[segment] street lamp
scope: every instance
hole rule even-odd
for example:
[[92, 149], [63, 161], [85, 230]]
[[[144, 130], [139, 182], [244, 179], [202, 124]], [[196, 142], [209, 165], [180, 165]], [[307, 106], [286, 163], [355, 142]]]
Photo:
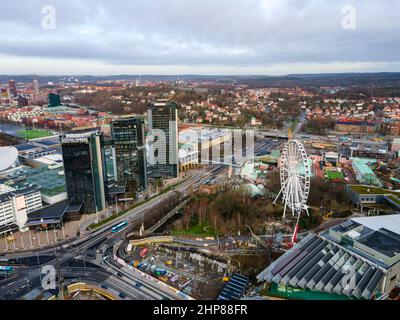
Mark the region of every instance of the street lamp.
[[31, 248], [33, 248], [32, 238], [30, 228], [28, 231], [29, 235]]
[[49, 244], [50, 243], [49, 238], [48, 232], [48, 228], [46, 225], [46, 231], [47, 243]]
[[64, 223], [62, 221], [62, 226], [63, 238], [64, 242], [66, 240], [65, 237]]
[[13, 234], [12, 230], [10, 233], [12, 239], [14, 250], [15, 253], [16, 249], [15, 239], [13, 235]]
[[30, 291], [30, 282], [28, 278], [25, 278], [25, 279], [27, 283], [28, 291]]
[[6, 246], [6, 251], [8, 251], [9, 250], [7, 240], [7, 235], [5, 234], [4, 238]]
[[20, 232], [21, 241], [22, 247], [22, 249], [26, 249], [25, 248], [23, 237], [23, 234], [24, 233]]

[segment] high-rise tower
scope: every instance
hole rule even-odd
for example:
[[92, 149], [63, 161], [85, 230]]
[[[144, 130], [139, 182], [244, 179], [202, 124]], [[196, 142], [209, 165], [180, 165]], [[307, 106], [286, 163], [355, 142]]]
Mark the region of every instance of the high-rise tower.
[[106, 172], [106, 168], [104, 164], [103, 143], [103, 139], [102, 132], [98, 130], [85, 131], [65, 134], [60, 137], [63, 155], [66, 184], [68, 197], [75, 203], [82, 205], [81, 213], [94, 213], [102, 211], [106, 208], [105, 182]]
[[139, 118], [128, 116], [112, 121], [111, 126], [111, 134], [114, 157], [114, 166], [116, 169], [116, 176], [117, 184], [126, 188], [126, 192], [135, 197], [138, 192], [144, 191], [147, 187], [146, 155], [144, 131], [144, 120]]
[[17, 92], [16, 81], [14, 80], [9, 80], [9, 91], [11, 95], [15, 97], [16, 95], [17, 97]]
[[155, 137], [150, 148], [151, 153], [150, 158], [153, 160], [151, 164], [153, 171], [153, 176], [158, 177], [162, 177], [175, 178], [179, 176], [178, 139], [178, 115], [176, 103], [165, 100], [160, 100], [150, 106], [148, 112], [148, 121], [150, 133]]

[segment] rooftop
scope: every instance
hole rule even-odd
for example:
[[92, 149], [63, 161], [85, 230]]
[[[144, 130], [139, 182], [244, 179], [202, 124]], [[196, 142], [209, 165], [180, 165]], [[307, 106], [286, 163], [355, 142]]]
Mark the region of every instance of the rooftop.
[[396, 214], [394, 215], [389, 215], [370, 217], [353, 218], [352, 221], [363, 225], [371, 229], [376, 231], [381, 229], [385, 229], [397, 234], [400, 235], [400, 214]]
[[385, 189], [378, 187], [373, 186], [355, 185], [350, 185], [349, 188], [350, 188], [354, 191], [360, 194], [392, 194], [396, 195], [397, 193], [393, 191]]
[[217, 300], [237, 300], [241, 298], [248, 285], [249, 281], [250, 280], [246, 277], [242, 275], [238, 274], [233, 274], [230, 280], [225, 286]]
[[39, 149], [41, 148], [38, 146], [37, 146], [27, 143], [23, 144], [21, 144], [14, 147], [20, 152], [32, 150]]
[[45, 147], [49, 147], [59, 145], [59, 142], [52, 140], [47, 140], [49, 139], [45, 140], [35, 141], [34, 143]]
[[28, 226], [32, 226], [46, 224], [53, 224], [61, 222], [67, 209], [69, 205], [70, 200], [66, 200], [56, 204], [45, 207], [42, 208], [29, 214], [28, 215], [28, 220], [26, 224]]
[[8, 169], [10, 167], [17, 161], [18, 157], [18, 151], [16, 148], [12, 147], [0, 147], [0, 171]]
[[[278, 284], [297, 289], [303, 289], [337, 295], [345, 296], [358, 299], [370, 299], [380, 290], [379, 284], [384, 275], [383, 271], [373, 262], [366, 261], [351, 251], [333, 242], [313, 234], [310, 234], [298, 244], [275, 261], [267, 268], [257, 276], [257, 280]], [[352, 286], [346, 278], [349, 270], [357, 270], [354, 283]]]
[[373, 232], [360, 239], [356, 240], [360, 243], [388, 257], [392, 258], [400, 253], [400, 235], [389, 231], [385, 229], [381, 229], [381, 230]]
[[360, 226], [361, 226], [361, 224], [356, 222], [352, 220], [349, 220], [336, 226], [332, 227], [332, 230], [343, 233], [347, 232], [351, 230]]
[[35, 185], [39, 187], [42, 193], [48, 196], [53, 196], [62, 193], [66, 191], [66, 185], [62, 167], [52, 170], [50, 170], [47, 166], [43, 166], [39, 168], [33, 168], [25, 166], [21, 166], [7, 173], [4, 177], [3, 181], [8, 184], [15, 188], [23, 188], [28, 186]]

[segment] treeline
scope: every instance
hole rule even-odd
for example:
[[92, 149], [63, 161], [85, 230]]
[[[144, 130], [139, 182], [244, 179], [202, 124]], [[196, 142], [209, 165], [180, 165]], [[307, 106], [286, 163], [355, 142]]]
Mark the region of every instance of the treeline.
[[213, 195], [201, 194], [196, 194], [186, 206], [184, 209], [183, 228], [188, 228], [196, 224], [201, 225], [209, 224], [221, 233], [229, 235], [235, 235], [239, 230], [243, 234], [248, 233], [247, 225], [251, 226], [255, 232], [265, 232], [265, 222], [271, 220], [279, 218], [282, 214], [283, 207], [280, 205], [273, 206], [271, 199], [261, 198], [254, 198], [249, 195], [248, 192], [241, 188], [235, 189], [221, 189], [218, 193]]
[[[216, 194], [210, 195], [200, 193], [193, 196], [189, 203], [185, 206], [182, 224], [182, 228], [189, 228], [194, 225], [202, 226], [206, 224], [212, 226], [221, 233], [229, 235], [235, 235], [239, 230], [243, 234], [248, 234], [247, 226], [251, 227], [256, 234], [265, 234], [267, 222], [276, 221], [282, 221], [283, 209], [283, 204], [279, 202], [274, 205], [273, 201], [280, 188], [279, 176], [279, 172], [273, 172], [266, 185], [267, 194], [265, 197], [253, 198], [244, 188], [231, 188], [225, 187], [219, 190]], [[309, 205], [310, 217], [304, 216], [301, 220], [301, 230], [308, 230], [312, 229], [323, 223], [323, 218], [328, 212], [333, 211], [335, 217], [349, 217], [352, 213], [352, 206], [348, 200], [344, 189], [344, 185], [331, 183], [319, 178], [312, 178], [310, 193], [308, 204]], [[291, 213], [288, 211], [287, 219], [291, 220]], [[288, 226], [293, 227], [293, 221], [290, 221]]]
[[11, 146], [16, 145], [22, 142], [22, 139], [21, 139], [14, 137], [8, 135], [3, 133], [0, 133], [0, 147], [7, 146]]
[[378, 87], [355, 88], [351, 88], [339, 91], [334, 94], [330, 94], [326, 95], [327, 97], [341, 99], [357, 100], [359, 99], [377, 97], [400, 97], [400, 86]]
[[329, 130], [333, 130], [335, 126], [335, 121], [331, 119], [326, 118], [322, 118], [320, 119], [313, 119], [309, 120], [302, 126], [301, 130], [304, 132], [311, 134], [321, 135], [325, 135]]

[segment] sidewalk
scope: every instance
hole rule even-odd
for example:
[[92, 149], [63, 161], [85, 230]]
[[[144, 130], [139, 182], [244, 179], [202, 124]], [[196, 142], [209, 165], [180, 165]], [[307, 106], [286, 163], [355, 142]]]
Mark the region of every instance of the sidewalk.
[[76, 221], [66, 222], [62, 229], [56, 230], [50, 228], [46, 231], [37, 232], [32, 230], [23, 233], [19, 231], [7, 236], [7, 242], [5, 236], [0, 236], [0, 253], [32, 250], [47, 247], [55, 246], [59, 243], [67, 240], [76, 238], [80, 229], [82, 224], [86, 223], [87, 219], [92, 219], [93, 215], [86, 216], [82, 216], [80, 221]]
[[[86, 215], [82, 215], [80, 221], [67, 222], [61, 230], [48, 229], [47, 231], [37, 232], [31, 230], [23, 233], [19, 232], [15, 232], [12, 236], [9, 235], [6, 240], [5, 236], [0, 236], [0, 253], [12, 253], [18, 251], [26, 251], [48, 247], [55, 246], [60, 242], [76, 238], [78, 234], [81, 236], [85, 235], [90, 232], [87, 229], [89, 225], [94, 224], [97, 218], [100, 221], [115, 213], [113, 209], [110, 213], [107, 209], [96, 214]], [[139, 206], [150, 203], [156, 200], [152, 197], [156, 197], [162, 194], [152, 194], [149, 201], [138, 201], [137, 205]], [[175, 183], [183, 182], [187, 176], [185, 175], [176, 179]], [[125, 210], [124, 206], [120, 206], [119, 210]], [[128, 209], [127, 215], [131, 213]], [[113, 224], [112, 220], [109, 224]]]

